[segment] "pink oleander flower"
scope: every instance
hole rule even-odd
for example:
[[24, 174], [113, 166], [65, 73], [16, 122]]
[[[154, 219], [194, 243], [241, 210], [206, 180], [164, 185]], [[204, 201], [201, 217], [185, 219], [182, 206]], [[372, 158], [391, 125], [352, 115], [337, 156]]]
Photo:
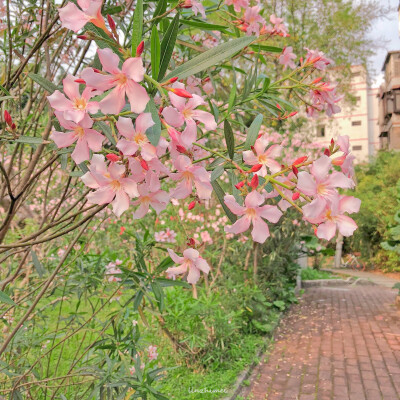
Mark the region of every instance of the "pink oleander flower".
[[228, 208], [236, 215], [241, 216], [232, 226], [225, 226], [225, 232], [237, 234], [242, 233], [248, 230], [252, 223], [253, 228], [251, 233], [253, 240], [259, 243], [264, 243], [265, 241], [270, 235], [268, 226], [264, 219], [266, 219], [270, 222], [277, 223], [283, 213], [275, 206], [269, 205], [260, 206], [264, 203], [265, 199], [260, 193], [254, 190], [246, 196], [244, 206], [240, 206], [232, 195], [227, 195], [224, 197], [224, 201]]
[[307, 53], [306, 57], [308, 61], [313, 61], [314, 67], [319, 70], [325, 70], [328, 65], [332, 65], [335, 63], [330, 59], [326, 57], [325, 57], [324, 53], [317, 50], [311, 50], [307, 48], [306, 47]]
[[147, 129], [155, 125], [150, 113], [142, 113], [137, 118], [135, 122], [135, 129], [131, 118], [119, 117], [116, 125], [119, 132], [124, 138], [120, 139], [117, 144], [117, 148], [126, 156], [132, 156], [139, 150], [144, 160], [148, 161], [158, 156], [157, 155], [156, 147], [151, 144], [148, 139], [146, 133]]
[[96, 113], [99, 108], [98, 102], [91, 102], [89, 101], [95, 94], [92, 88], [86, 87], [81, 95], [79, 91], [79, 83], [75, 82], [75, 78], [71, 75], [68, 75], [63, 81], [63, 86], [64, 92], [67, 96], [67, 97], [58, 90], [54, 91], [54, 93], [47, 97], [51, 107], [58, 111], [63, 112], [63, 117], [67, 120], [71, 120], [77, 123], [83, 120], [87, 113]]
[[119, 69], [120, 58], [110, 50], [109, 48], [96, 50], [103, 68], [108, 74], [97, 73], [91, 68], [86, 68], [82, 71], [81, 75], [88, 86], [104, 91], [113, 89], [105, 98], [100, 101], [100, 108], [103, 113], [108, 114], [118, 114], [122, 110], [126, 103], [126, 95], [128, 98], [132, 112], [139, 114], [143, 112], [150, 98], [147, 93], [145, 88], [138, 83], [143, 80], [145, 71], [141, 57], [132, 57], [127, 59], [123, 64], [121, 69]]
[[140, 219], [144, 217], [149, 210], [150, 204], [157, 214], [158, 214], [165, 209], [169, 201], [169, 196], [166, 192], [161, 190], [161, 186], [158, 178], [155, 173], [150, 172], [147, 175], [145, 183], [138, 185], [138, 189], [139, 195], [137, 200], [133, 202], [133, 206], [139, 205], [138, 209], [134, 212], [133, 217], [135, 219]]
[[284, 65], [284, 69], [285, 71], [287, 67], [294, 69], [296, 68], [295, 62], [294, 64], [293, 60], [296, 59], [296, 55], [292, 52], [293, 48], [290, 46], [286, 47], [285, 47], [282, 53], [279, 58], [279, 63], [282, 65]]
[[256, 36], [259, 36], [260, 32], [260, 28], [262, 24], [266, 24], [264, 19], [260, 14], [260, 10], [261, 10], [259, 6], [255, 6], [253, 7], [247, 7], [243, 18], [247, 26], [246, 30], [246, 34], [250, 36], [253, 32]]
[[225, 4], [228, 5], [233, 5], [236, 12], [240, 12], [242, 7], [243, 8], [246, 9], [248, 6], [249, 5], [248, 0], [225, 0]]
[[330, 175], [329, 172], [332, 167], [332, 160], [324, 154], [320, 158], [314, 161], [310, 169], [311, 174], [305, 171], [298, 172], [298, 178], [297, 189], [308, 196], [317, 197], [320, 201], [333, 203], [338, 193], [336, 188], [348, 189], [354, 187], [354, 183], [353, 180], [347, 177], [342, 173], [334, 170]]
[[158, 347], [150, 345], [148, 349], [148, 355], [149, 361], [156, 360], [158, 357], [157, 348]]
[[196, 284], [200, 277], [200, 270], [205, 274], [209, 274], [210, 268], [206, 260], [200, 256], [198, 251], [192, 248], [190, 248], [183, 251], [183, 257], [178, 256], [173, 250], [169, 249], [168, 248], [168, 252], [171, 258], [175, 263], [180, 264], [178, 267], [171, 267], [166, 270], [166, 273], [174, 278], [176, 275], [180, 275], [188, 273], [187, 278], [187, 282], [191, 284]]
[[255, 141], [254, 148], [254, 153], [251, 149], [243, 152], [243, 159], [246, 164], [250, 165], [254, 165], [261, 164], [262, 168], [257, 172], [258, 175], [263, 176], [267, 175], [267, 171], [266, 167], [268, 167], [271, 172], [275, 173], [281, 170], [281, 164], [274, 159], [277, 158], [281, 155], [282, 149], [281, 145], [274, 144], [268, 147], [269, 143], [268, 135], [266, 134], [261, 136]]
[[[214, 116], [210, 113], [196, 108], [202, 105], [207, 105], [203, 98], [195, 94], [188, 100], [169, 92], [170, 101], [174, 107], [169, 106], [163, 109], [162, 114], [168, 124], [178, 128], [182, 126], [186, 122], [187, 125], [191, 124], [195, 125], [195, 121], [198, 121], [204, 124], [207, 130], [215, 130], [217, 126]], [[184, 85], [180, 83], [175, 83], [173, 87], [180, 88], [184, 88]]]
[[84, 161], [89, 160], [90, 156], [89, 149], [96, 153], [102, 150], [102, 144], [104, 140], [104, 136], [92, 128], [93, 124], [93, 120], [86, 114], [82, 120], [78, 123], [66, 120], [63, 116], [63, 113], [56, 111], [55, 114], [61, 126], [67, 130], [66, 132], [53, 131], [50, 137], [59, 148], [69, 147], [76, 142], [76, 146], [71, 155], [72, 158], [78, 165]]
[[176, 173], [171, 173], [171, 179], [179, 182], [176, 187], [172, 192], [171, 197], [178, 199], [183, 199], [192, 194], [192, 187], [195, 186], [197, 196], [201, 199], [211, 199], [212, 188], [210, 180], [210, 175], [203, 166], [193, 165], [188, 157], [183, 155], [179, 155], [174, 162], [174, 165], [177, 171]]
[[90, 22], [102, 29], [108, 34], [110, 34], [105, 25], [105, 22], [101, 14], [101, 10], [103, 1], [101, 0], [78, 0], [77, 2], [81, 9], [80, 9], [74, 4], [70, 2], [64, 7], [59, 9], [59, 14], [62, 25], [65, 28], [70, 29], [75, 32], [77, 32], [84, 27], [86, 23]]
[[139, 196], [136, 182], [130, 177], [126, 177], [125, 172], [125, 166], [113, 162], [107, 167], [104, 156], [95, 154], [92, 158], [91, 163], [89, 167], [89, 171], [81, 177], [85, 185], [96, 190], [88, 194], [87, 198], [90, 203], [102, 205], [111, 203], [113, 207], [113, 211], [118, 217], [129, 208], [129, 203], [131, 198], [135, 198]]
[[344, 237], [352, 235], [357, 228], [357, 225], [353, 219], [343, 213], [355, 213], [359, 211], [361, 201], [353, 196], [341, 196], [337, 195], [331, 205], [320, 203], [317, 199], [303, 207], [304, 215], [304, 219], [314, 224], [319, 224], [316, 234], [320, 239], [330, 240], [335, 236], [337, 228]]

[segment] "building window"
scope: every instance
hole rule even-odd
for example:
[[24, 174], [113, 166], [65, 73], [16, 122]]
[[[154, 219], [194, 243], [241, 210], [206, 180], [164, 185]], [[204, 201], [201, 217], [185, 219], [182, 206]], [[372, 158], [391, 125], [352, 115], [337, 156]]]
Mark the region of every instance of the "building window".
[[352, 121], [352, 126], [360, 126], [361, 125], [361, 121]]
[[325, 127], [323, 124], [322, 126], [318, 126], [317, 129], [317, 137], [325, 137]]
[[354, 145], [356, 146], [352, 146], [352, 150], [354, 151], [358, 151], [362, 150], [362, 146], [360, 145]]

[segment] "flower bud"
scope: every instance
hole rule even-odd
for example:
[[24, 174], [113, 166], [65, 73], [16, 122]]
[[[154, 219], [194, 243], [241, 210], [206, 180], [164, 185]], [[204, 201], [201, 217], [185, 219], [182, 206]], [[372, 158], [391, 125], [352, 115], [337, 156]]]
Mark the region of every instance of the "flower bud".
[[120, 160], [120, 157], [118, 155], [111, 153], [110, 153], [106, 155], [107, 160], [111, 161], [112, 162], [116, 162]]
[[292, 199], [292, 200], [296, 200], [299, 199], [300, 195], [300, 194], [299, 192], [295, 192], [294, 194], [293, 192]]
[[297, 167], [294, 165], [292, 165], [292, 170], [296, 177], [298, 176], [298, 172], [299, 172]]
[[193, 201], [189, 203], [188, 210], [192, 210], [195, 206], [196, 205], [196, 201]]
[[116, 26], [115, 22], [111, 16], [112, 15], [107, 15], [107, 18], [110, 29], [114, 32], [116, 30]]
[[13, 123], [12, 118], [8, 111], [6, 109], [4, 112], [4, 118], [7, 125], [11, 127]]
[[191, 93], [190, 93], [184, 89], [174, 88], [170, 88], [166, 87], [166, 89], [170, 91], [176, 95], [180, 97], [187, 98], [191, 98], [193, 97]]
[[136, 50], [136, 57], [140, 57], [143, 52], [144, 48], [144, 41], [142, 41], [138, 46]]
[[140, 162], [141, 165], [144, 170], [148, 171], [149, 169], [147, 162], [145, 160], [141, 159]]
[[244, 186], [245, 182], [244, 180], [235, 185], [235, 188], [239, 190]]
[[254, 189], [256, 189], [258, 187], [259, 183], [259, 179], [258, 175], [254, 175], [249, 185], [251, 187]]
[[255, 172], [259, 171], [262, 167], [264, 165], [260, 164], [257, 164], [253, 166], [252, 167], [250, 170], [250, 172]]

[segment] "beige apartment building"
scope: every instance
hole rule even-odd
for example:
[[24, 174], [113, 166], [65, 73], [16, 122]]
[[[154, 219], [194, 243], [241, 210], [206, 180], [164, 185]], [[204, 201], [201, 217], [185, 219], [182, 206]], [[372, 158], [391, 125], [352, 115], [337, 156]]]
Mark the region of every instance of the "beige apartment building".
[[331, 138], [335, 139], [341, 135], [349, 135], [350, 141], [351, 149], [356, 158], [355, 162], [368, 162], [369, 158], [380, 148], [378, 116], [379, 102], [379, 88], [373, 88], [369, 85], [365, 68], [359, 64], [351, 67], [352, 75], [351, 73], [350, 93], [356, 98], [356, 104], [349, 106], [345, 105], [341, 105], [343, 111], [330, 117], [327, 116], [318, 118], [314, 125], [315, 142], [320, 146], [325, 147], [329, 146]]
[[390, 51], [386, 56], [382, 70], [385, 78], [383, 83], [380, 88], [379, 99], [379, 112], [380, 144], [381, 148], [391, 150], [396, 149], [400, 149], [400, 51]]

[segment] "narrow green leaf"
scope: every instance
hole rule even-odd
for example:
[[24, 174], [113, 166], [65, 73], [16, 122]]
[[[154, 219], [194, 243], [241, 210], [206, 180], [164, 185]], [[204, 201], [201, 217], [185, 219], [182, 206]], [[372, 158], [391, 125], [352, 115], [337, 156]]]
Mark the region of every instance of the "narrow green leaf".
[[39, 74], [29, 73], [28, 75], [31, 79], [37, 83], [47, 91], [51, 94], [56, 90], [59, 89], [55, 84], [44, 78], [40, 75]]
[[181, 65], [171, 72], [165, 79], [169, 79], [176, 76], [181, 79], [183, 79], [202, 71], [212, 66], [218, 65], [222, 61], [228, 58], [230, 58], [245, 47], [249, 45], [253, 40], [251, 36], [246, 36], [229, 41], [211, 49], [193, 58], [187, 62]]
[[161, 43], [161, 47], [160, 66], [159, 74], [157, 80], [160, 81], [163, 79], [166, 72], [168, 68], [173, 51], [175, 45], [178, 32], [180, 15], [181, 14], [177, 13], [172, 21], [165, 34]]
[[256, 118], [253, 121], [250, 127], [249, 127], [246, 139], [245, 145], [245, 149], [249, 150], [254, 144], [256, 140], [262, 124], [263, 120], [263, 116], [262, 114], [258, 114]]
[[45, 275], [46, 271], [37, 256], [36, 251], [35, 253], [32, 249], [31, 251], [31, 255], [33, 264], [39, 276], [42, 277]]
[[213, 181], [217, 179], [223, 174], [225, 170], [223, 166], [219, 165], [211, 172], [211, 181]]
[[160, 62], [161, 50], [160, 41], [157, 28], [155, 24], [152, 29], [151, 36], [151, 62], [152, 76], [155, 80], [158, 78], [160, 66]]
[[1, 291], [0, 292], [0, 302], [2, 302], [11, 305], [15, 306], [16, 304], [8, 295]]
[[234, 136], [231, 125], [230, 125], [229, 121], [225, 120], [224, 123], [224, 131], [225, 139], [229, 156], [232, 160], [233, 159], [235, 150], [235, 145]]
[[133, 28], [131, 40], [131, 48], [132, 56], [135, 56], [137, 47], [141, 41], [142, 40], [143, 24], [143, 0], [137, 0], [136, 7], [134, 12], [133, 23]]
[[150, 100], [147, 104], [145, 111], [146, 112], [150, 112], [152, 116], [153, 121], [155, 124], [151, 127], [147, 129], [146, 134], [151, 144], [152, 144], [157, 147], [161, 134], [161, 124], [160, 119], [158, 113], [158, 111], [153, 99], [150, 99]]
[[225, 212], [228, 217], [233, 223], [236, 222], [237, 218], [226, 205], [224, 201], [225, 192], [223, 190], [217, 181], [212, 181], [211, 184], [217, 197]]

